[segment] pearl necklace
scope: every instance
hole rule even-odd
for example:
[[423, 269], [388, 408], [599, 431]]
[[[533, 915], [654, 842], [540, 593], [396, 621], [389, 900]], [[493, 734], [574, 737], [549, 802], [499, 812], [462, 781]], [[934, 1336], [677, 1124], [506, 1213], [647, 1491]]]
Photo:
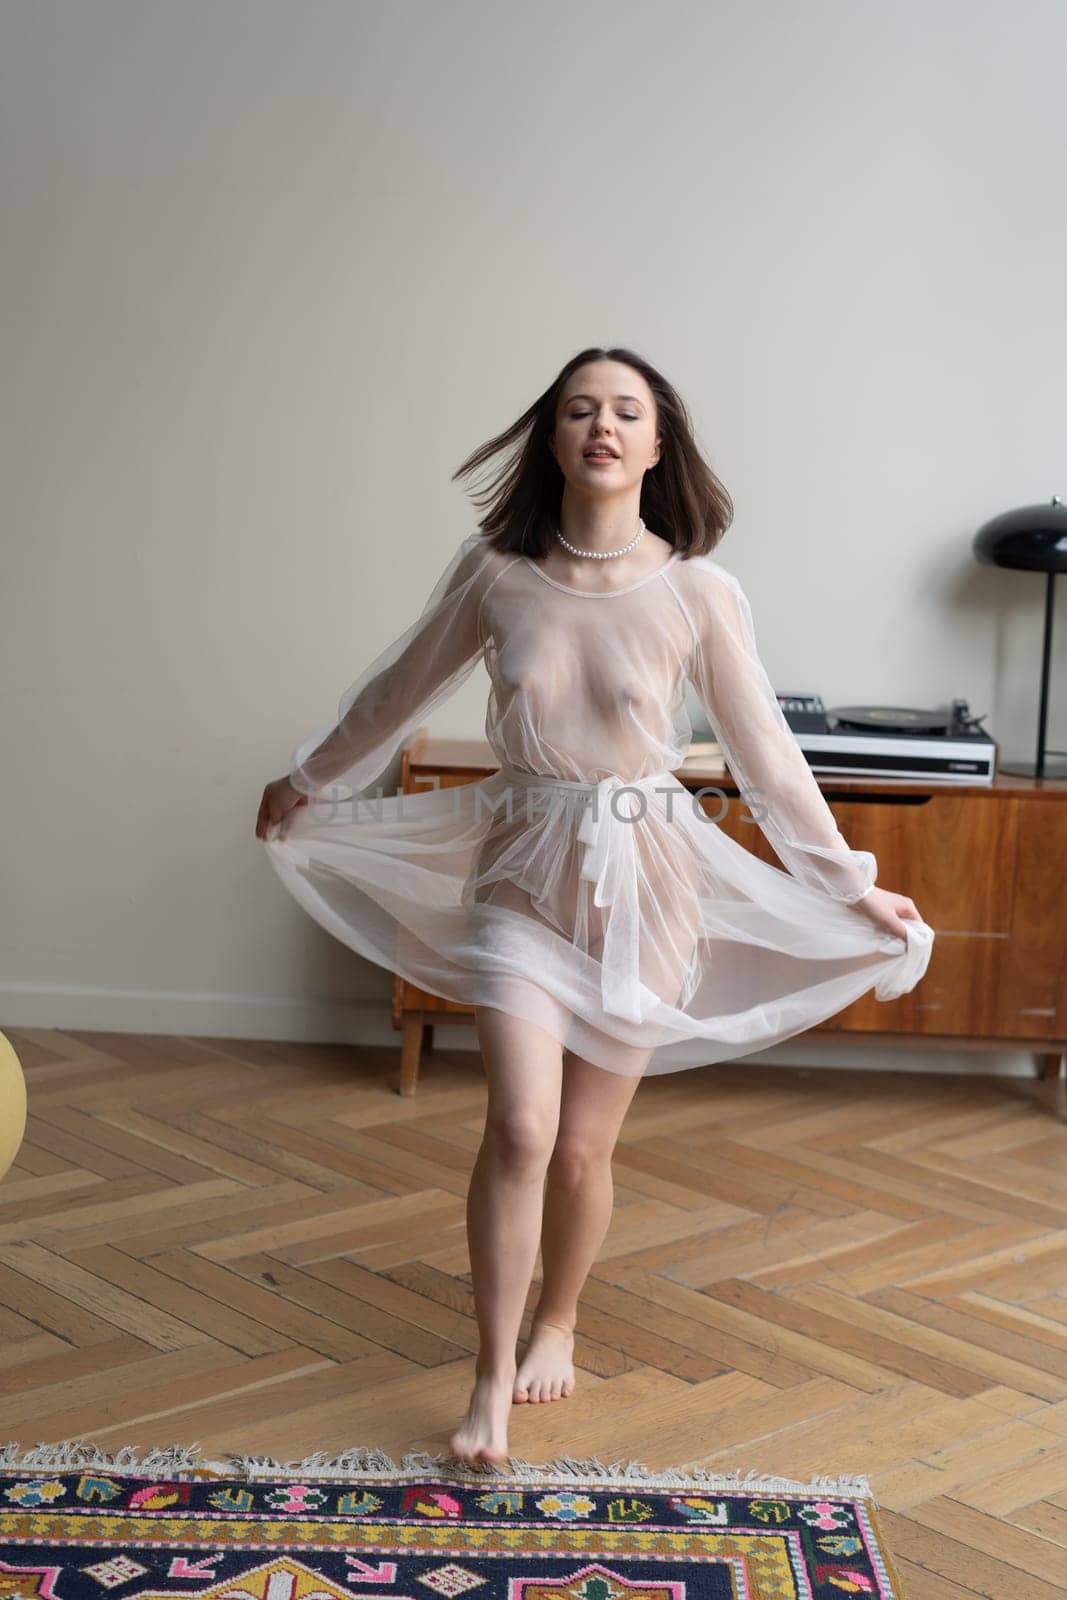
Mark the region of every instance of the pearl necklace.
[[626, 545], [617, 550], [601, 552], [582, 549], [571, 544], [565, 539], [560, 531], [556, 528], [556, 536], [560, 543], [572, 554], [576, 556], [597, 559], [608, 559], [618, 557], [630, 551], [639, 541], [646, 530], [643, 519], [639, 518], [639, 524], [638, 531], [632, 540]]

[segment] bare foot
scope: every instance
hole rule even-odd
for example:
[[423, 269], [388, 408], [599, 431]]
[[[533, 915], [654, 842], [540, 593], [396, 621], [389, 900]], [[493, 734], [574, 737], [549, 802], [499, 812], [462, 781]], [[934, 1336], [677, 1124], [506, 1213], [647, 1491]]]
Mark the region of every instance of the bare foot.
[[572, 1326], [534, 1320], [528, 1345], [518, 1369], [513, 1391], [513, 1401], [534, 1403], [568, 1397], [576, 1387], [573, 1360], [574, 1336]]
[[455, 1457], [470, 1466], [487, 1461], [500, 1465], [505, 1464], [508, 1458], [507, 1423], [515, 1374], [505, 1373], [501, 1375], [483, 1374], [476, 1377], [466, 1415], [450, 1438], [449, 1447]]

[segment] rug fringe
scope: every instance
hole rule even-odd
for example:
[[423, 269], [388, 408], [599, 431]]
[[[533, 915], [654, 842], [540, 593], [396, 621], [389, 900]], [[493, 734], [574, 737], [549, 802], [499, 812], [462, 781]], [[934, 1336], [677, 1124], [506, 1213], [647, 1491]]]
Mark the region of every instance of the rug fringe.
[[77, 1440], [53, 1444], [38, 1442], [36, 1446], [23, 1450], [16, 1440], [0, 1446], [0, 1467], [17, 1470], [26, 1469], [53, 1471], [98, 1467], [118, 1472], [171, 1474], [197, 1468], [207, 1468], [213, 1464], [200, 1457], [198, 1446], [172, 1445], [140, 1452], [136, 1446], [125, 1446], [112, 1453], [96, 1446]]
[[321, 1451], [296, 1461], [282, 1462], [271, 1456], [229, 1452], [222, 1461], [201, 1456], [198, 1445], [173, 1444], [140, 1452], [135, 1446], [124, 1446], [113, 1453], [78, 1439], [55, 1444], [39, 1443], [25, 1450], [15, 1440], [0, 1446], [0, 1469], [52, 1471], [92, 1468], [142, 1475], [170, 1476], [196, 1471], [246, 1479], [303, 1476], [340, 1480], [352, 1475], [393, 1480], [429, 1474], [467, 1482], [488, 1479], [497, 1482], [570, 1478], [602, 1486], [698, 1489], [707, 1492], [766, 1494], [786, 1493], [858, 1498], [874, 1502], [868, 1478], [861, 1475], [818, 1476], [808, 1481], [738, 1470], [724, 1474], [693, 1468], [650, 1469], [638, 1461], [606, 1463], [598, 1458], [557, 1457], [543, 1464], [509, 1456], [507, 1468], [468, 1466], [449, 1454], [405, 1453], [399, 1467], [388, 1454], [378, 1448], [356, 1446], [334, 1454]]

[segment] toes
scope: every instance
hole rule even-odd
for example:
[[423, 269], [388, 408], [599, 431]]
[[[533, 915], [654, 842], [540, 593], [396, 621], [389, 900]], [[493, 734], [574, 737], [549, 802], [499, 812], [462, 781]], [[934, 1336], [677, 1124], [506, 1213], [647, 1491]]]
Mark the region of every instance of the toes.
[[574, 1384], [572, 1380], [557, 1378], [535, 1378], [527, 1382], [517, 1380], [513, 1390], [513, 1402], [535, 1404], [548, 1403], [568, 1396], [573, 1392]]

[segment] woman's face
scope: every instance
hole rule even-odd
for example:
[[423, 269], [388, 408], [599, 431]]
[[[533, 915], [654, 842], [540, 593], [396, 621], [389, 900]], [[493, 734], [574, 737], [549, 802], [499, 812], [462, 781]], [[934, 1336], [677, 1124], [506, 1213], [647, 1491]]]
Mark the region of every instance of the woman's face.
[[[557, 407], [555, 430], [549, 441], [568, 485], [586, 494], [617, 493], [639, 487], [645, 472], [659, 460], [661, 441], [656, 433], [655, 402], [643, 375], [622, 362], [600, 361], [586, 364], [572, 373], [561, 393]], [[599, 445], [607, 452], [601, 456], [591, 454]]]

